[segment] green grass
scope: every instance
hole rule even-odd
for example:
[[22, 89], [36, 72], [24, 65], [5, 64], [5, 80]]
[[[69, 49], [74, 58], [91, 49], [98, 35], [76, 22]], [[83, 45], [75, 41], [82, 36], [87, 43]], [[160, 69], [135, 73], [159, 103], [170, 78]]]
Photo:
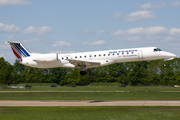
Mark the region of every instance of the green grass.
[[[153, 107], [145, 106], [134, 107], [128, 106], [112, 106], [114, 107], [106, 106], [100, 107], [0, 107], [0, 120], [37, 120], [58, 120], [56, 119], [65, 120], [174, 120], [180, 119], [180, 107], [175, 107], [157, 106]], [[48, 86], [43, 86], [39, 87], [35, 87], [30, 89], [21, 89], [23, 90], [15, 89], [1, 89], [0, 91], [11, 91], [9, 92], [0, 92], [0, 100], [90, 100], [105, 101], [110, 100], [108, 101], [119, 100], [180, 100], [179, 96], [180, 92], [175, 92], [180, 90], [179, 88], [167, 87], [135, 87], [127, 86], [129, 87], [106, 86], [85, 86], [73, 88], [71, 87], [61, 87], [51, 88]], [[124, 92], [115, 92], [117, 91], [126, 91]], [[12, 92], [14, 91], [20, 91], [18, 92]], [[19, 92], [21, 91], [27, 91], [25, 92]]]
[[58, 120], [56, 119], [63, 120], [178, 120], [180, 117], [180, 107], [145, 107], [147, 106], [139, 107], [128, 107], [124, 106], [122, 107], [118, 106], [114, 107], [107, 107], [103, 106], [105, 107], [0, 107], [0, 119], [3, 120], [54, 120]]
[[119, 86], [121, 84], [116, 82], [111, 83], [101, 82], [93, 82], [95, 83], [90, 83], [89, 86]]
[[[180, 95], [180, 88], [168, 87], [145, 87], [147, 86], [139, 87], [134, 87], [130, 86], [126, 87], [110, 86], [83, 86], [79, 87], [79, 86], [74, 88], [72, 87], [62, 87], [50, 88], [50, 86], [42, 86], [38, 88], [24, 89], [1, 89], [0, 92], [0, 100], [180, 100], [179, 93]], [[8, 92], [4, 92], [3, 94], [3, 91], [10, 91]], [[20, 91], [18, 92], [12, 92], [14, 91]], [[19, 92], [21, 91], [27, 91], [25, 92]], [[123, 92], [117, 92], [119, 91], [125, 91]]]
[[25, 85], [38, 86], [47, 86], [50, 87], [48, 86], [53, 85], [60, 86], [56, 83], [20, 83], [17, 85]]
[[33, 90], [38, 91], [115, 91], [113, 92], [118, 91], [180, 91], [180, 88], [169, 87], [155, 86], [151, 87], [147, 86], [137, 87], [128, 86], [126, 87], [110, 86], [78, 86], [74, 88], [72, 87], [62, 87], [58, 86], [54, 88], [53, 88], [49, 86], [33, 86], [32, 88], [28, 89], [0, 89], [0, 91], [35, 91]]
[[180, 94], [179, 92], [156, 92], [152, 91], [148, 92], [141, 91], [137, 92], [16, 92], [4, 93], [0, 93], [0, 100], [180, 100], [179, 94]]

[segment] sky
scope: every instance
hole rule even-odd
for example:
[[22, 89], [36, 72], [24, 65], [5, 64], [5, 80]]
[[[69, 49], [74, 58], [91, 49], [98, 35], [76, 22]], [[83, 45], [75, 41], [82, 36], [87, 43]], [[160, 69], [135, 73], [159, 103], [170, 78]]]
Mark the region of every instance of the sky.
[[15, 60], [15, 56], [9, 46], [3, 42], [9, 41], [22, 42], [30, 52], [43, 53], [66, 53], [79, 52], [94, 51], [114, 49], [119, 49], [143, 47], [148, 47], [153, 46], [175, 54], [180, 58], [180, 0], [42, 0], [0, 0], [0, 57], [4, 57], [9, 63], [14, 64]]

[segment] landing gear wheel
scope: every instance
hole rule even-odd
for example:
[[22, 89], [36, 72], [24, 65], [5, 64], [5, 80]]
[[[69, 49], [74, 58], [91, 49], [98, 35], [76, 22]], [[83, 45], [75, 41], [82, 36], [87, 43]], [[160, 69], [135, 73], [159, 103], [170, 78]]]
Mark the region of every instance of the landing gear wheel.
[[164, 59], [164, 67], [166, 67], [166, 64]]
[[80, 71], [81, 76], [82, 75], [86, 75], [86, 71]]

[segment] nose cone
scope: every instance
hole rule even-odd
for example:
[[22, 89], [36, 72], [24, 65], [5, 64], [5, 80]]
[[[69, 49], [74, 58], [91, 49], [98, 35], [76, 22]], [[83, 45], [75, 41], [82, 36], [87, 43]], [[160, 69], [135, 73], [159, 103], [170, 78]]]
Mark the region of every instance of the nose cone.
[[163, 51], [159, 54], [163, 57], [168, 58], [173, 58], [178, 57], [174, 54], [169, 52], [165, 52]]
[[167, 55], [165, 56], [172, 58], [178, 57], [175, 55], [175, 54], [167, 52]]
[[172, 54], [174, 59], [175, 58], [178, 57], [174, 54]]

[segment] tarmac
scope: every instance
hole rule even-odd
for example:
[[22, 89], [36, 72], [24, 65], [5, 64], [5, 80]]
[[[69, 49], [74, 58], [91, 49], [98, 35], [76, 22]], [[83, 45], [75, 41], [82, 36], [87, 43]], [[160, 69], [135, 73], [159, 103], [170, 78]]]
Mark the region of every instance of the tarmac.
[[180, 101], [164, 101], [144, 100], [122, 101], [37, 101], [23, 101], [11, 100], [7, 100], [5, 101], [0, 101], [0, 106], [180, 106]]

